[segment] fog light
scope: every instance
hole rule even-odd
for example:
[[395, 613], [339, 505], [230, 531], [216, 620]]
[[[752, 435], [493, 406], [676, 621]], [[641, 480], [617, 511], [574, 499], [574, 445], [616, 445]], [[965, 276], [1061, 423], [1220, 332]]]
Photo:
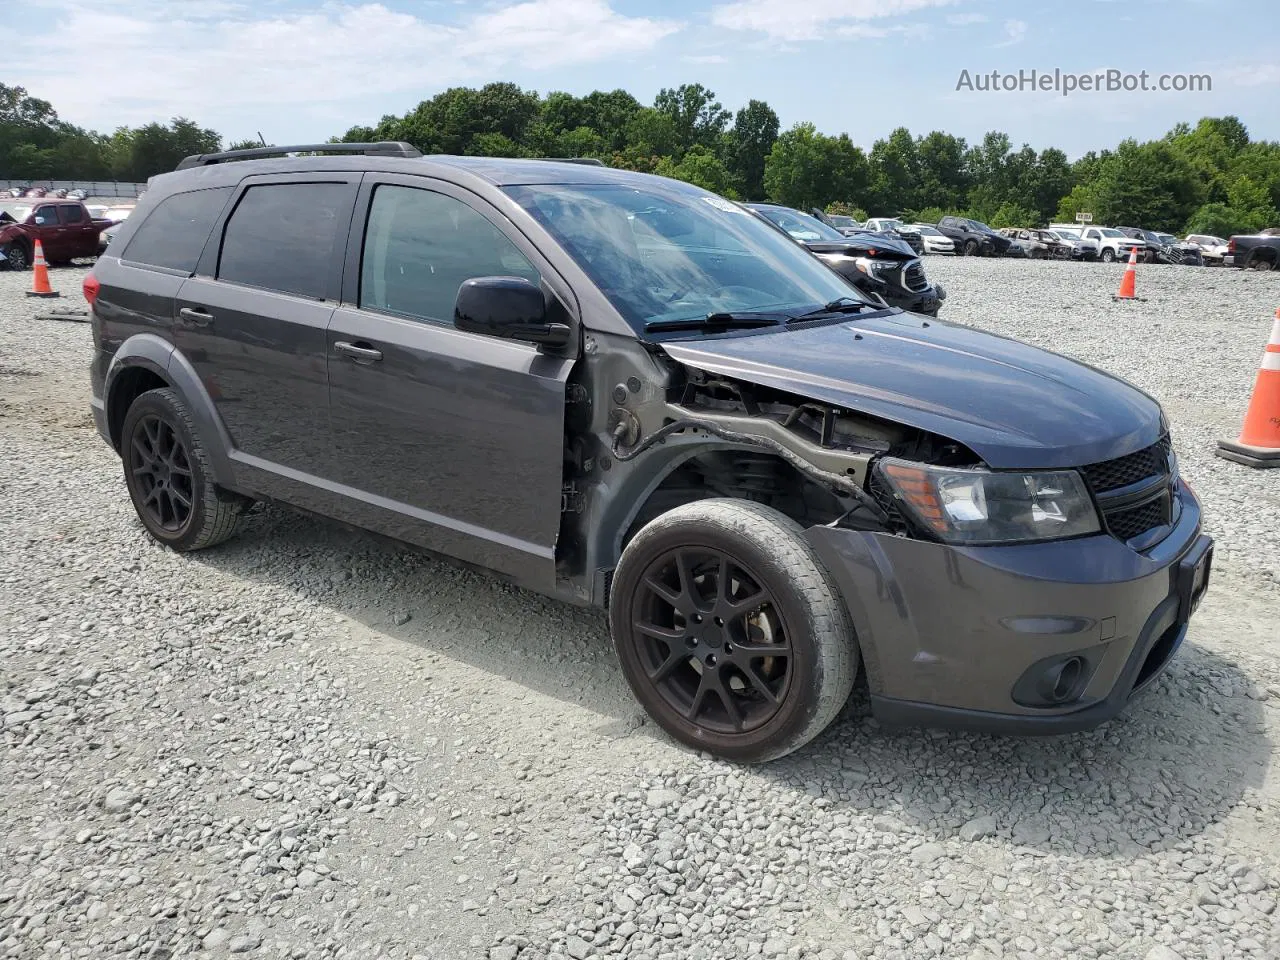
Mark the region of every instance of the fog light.
[[1014, 686], [1010, 696], [1016, 703], [1029, 707], [1057, 707], [1073, 703], [1082, 697], [1107, 645], [1097, 647], [1058, 654], [1038, 661], [1025, 671]]
[[1086, 663], [1082, 657], [1074, 656], [1050, 668], [1041, 678], [1040, 691], [1043, 698], [1050, 703], [1059, 704], [1072, 700], [1085, 670]]

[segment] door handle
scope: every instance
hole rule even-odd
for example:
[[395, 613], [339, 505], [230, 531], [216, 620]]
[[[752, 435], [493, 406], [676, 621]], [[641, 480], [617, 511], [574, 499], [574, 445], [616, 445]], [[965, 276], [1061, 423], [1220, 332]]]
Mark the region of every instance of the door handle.
[[335, 351], [348, 357], [357, 362], [365, 364], [383, 360], [383, 355], [381, 351], [371, 347], [368, 343], [362, 342], [354, 343], [342, 341], [334, 341], [334, 347]]
[[179, 317], [183, 320], [195, 326], [202, 327], [210, 325], [214, 319], [212, 314], [202, 308], [198, 308], [184, 307], [179, 310]]

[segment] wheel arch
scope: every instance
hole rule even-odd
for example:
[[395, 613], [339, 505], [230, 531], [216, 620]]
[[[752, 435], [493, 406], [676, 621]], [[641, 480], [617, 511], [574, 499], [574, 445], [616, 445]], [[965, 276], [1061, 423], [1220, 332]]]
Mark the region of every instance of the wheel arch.
[[207, 389], [190, 363], [172, 344], [155, 334], [138, 334], [125, 341], [114, 354], [105, 378], [104, 399], [108, 428], [112, 445], [119, 453], [122, 443], [122, 426], [129, 407], [137, 397], [148, 390], [168, 387], [177, 391], [189, 406], [203, 439], [215, 480], [219, 485], [235, 490], [235, 477], [230, 458], [231, 441]]
[[610, 492], [609, 504], [623, 509], [610, 510], [607, 505], [600, 515], [593, 539], [591, 565], [595, 573], [593, 592], [598, 603], [606, 603], [609, 583], [623, 551], [632, 538], [650, 521], [676, 507], [703, 499], [739, 498], [770, 506], [804, 526], [812, 522], [776, 500], [749, 489], [749, 480], [741, 477], [736, 485], [712, 487], [703, 485], [689, 486], [684, 473], [690, 468], [699, 469], [719, 455], [748, 454], [761, 463], [767, 463], [782, 477], [803, 489], [826, 490], [779, 456], [752, 446], [702, 438], [668, 450], [660, 464], [656, 463], [642, 475], [636, 474]]

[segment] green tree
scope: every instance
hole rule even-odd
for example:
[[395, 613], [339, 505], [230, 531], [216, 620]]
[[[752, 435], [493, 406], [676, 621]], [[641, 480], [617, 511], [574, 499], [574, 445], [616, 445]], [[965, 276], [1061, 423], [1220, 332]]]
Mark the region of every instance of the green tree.
[[825, 207], [825, 212], [832, 215], [837, 215], [848, 216], [860, 222], [862, 222], [869, 218], [865, 209], [861, 207], [845, 201], [832, 201]]
[[1114, 154], [1102, 164], [1098, 177], [1092, 188], [1097, 208], [1094, 215], [1102, 222], [1135, 225], [1157, 230], [1178, 230], [1201, 204], [1205, 196], [1203, 184], [1186, 158], [1166, 141], [1155, 141], [1139, 144], [1132, 139], [1119, 144]]
[[958, 209], [964, 206], [970, 185], [968, 172], [964, 162], [967, 147], [964, 139], [938, 131], [933, 131], [918, 140], [916, 148], [919, 174], [915, 202], [920, 206], [948, 209]]
[[1028, 227], [1038, 225], [1040, 218], [1036, 211], [1009, 201], [1000, 206], [992, 216], [989, 222], [990, 226], [997, 229], [1009, 227]]
[[767, 159], [779, 132], [779, 120], [777, 115], [766, 102], [753, 99], [735, 115], [727, 150], [729, 169], [738, 181], [745, 196], [751, 198], [764, 197], [764, 172]]
[[716, 99], [714, 92], [700, 84], [696, 83], [661, 89], [655, 99], [653, 107], [659, 113], [669, 118], [675, 135], [677, 152], [682, 153], [698, 143], [712, 149], [718, 143], [720, 136], [726, 129], [732, 116]]
[[168, 125], [153, 123], [134, 129], [120, 128], [112, 136], [109, 149], [112, 174], [119, 180], [142, 182], [157, 174], [174, 170], [179, 162], [188, 155], [215, 152], [221, 149], [221, 139], [216, 131], [199, 127], [195, 122], [185, 118], [175, 118]]
[[906, 127], [898, 127], [885, 139], [875, 141], [868, 160], [869, 182], [867, 193], [869, 206], [881, 215], [896, 215], [917, 205], [918, 189], [921, 179], [921, 168], [916, 142]]
[[719, 158], [705, 146], [695, 145], [686, 152], [679, 162], [670, 157], [664, 157], [659, 160], [654, 172], [660, 175], [670, 177], [694, 184], [712, 192], [731, 198], [737, 198], [737, 192], [733, 189], [734, 178]]
[[826, 205], [833, 200], [852, 201], [866, 191], [868, 173], [865, 154], [851, 142], [846, 133], [833, 138], [819, 133], [812, 123], [799, 123], [780, 135], [772, 148], [765, 167], [764, 182], [769, 198], [803, 210]]

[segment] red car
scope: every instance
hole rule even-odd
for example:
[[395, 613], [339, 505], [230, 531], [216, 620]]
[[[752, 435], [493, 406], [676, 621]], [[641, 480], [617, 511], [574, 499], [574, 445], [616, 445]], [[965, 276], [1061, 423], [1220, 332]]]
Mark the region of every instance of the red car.
[[35, 240], [40, 240], [46, 260], [53, 265], [63, 264], [79, 257], [97, 256], [99, 232], [111, 224], [109, 220], [94, 220], [80, 201], [49, 199], [39, 199], [29, 206], [12, 206], [10, 212], [0, 212], [0, 252], [11, 269], [24, 270], [33, 262]]

